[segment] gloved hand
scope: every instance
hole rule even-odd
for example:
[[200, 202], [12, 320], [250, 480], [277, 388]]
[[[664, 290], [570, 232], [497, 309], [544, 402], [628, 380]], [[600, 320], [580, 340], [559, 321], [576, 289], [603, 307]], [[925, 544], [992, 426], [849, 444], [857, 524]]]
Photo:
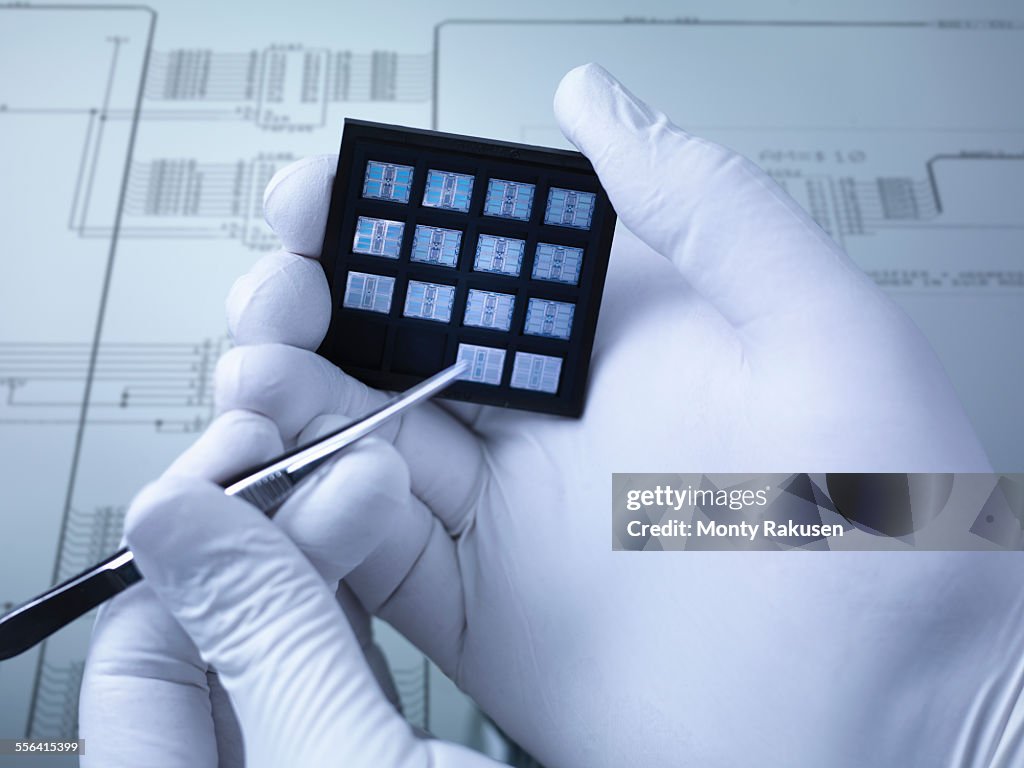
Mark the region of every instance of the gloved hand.
[[[1024, 568], [1017, 558], [957, 553], [706, 553], [636, 554], [611, 552], [609, 504], [612, 471], [982, 471], [988, 464], [937, 360], [915, 327], [772, 181], [742, 157], [684, 133], [594, 65], [570, 71], [556, 93], [555, 112], [564, 133], [591, 159], [620, 217], [595, 348], [586, 412], [581, 420], [445, 403], [420, 407], [385, 434], [408, 463], [412, 496], [385, 538], [345, 579], [361, 605], [388, 620], [433, 658], [502, 728], [548, 766], [795, 766], [936, 765], [1012, 761], [1021, 718], [1011, 715], [1022, 639], [1020, 583]], [[288, 442], [322, 414], [358, 414], [382, 398], [313, 353], [327, 328], [331, 299], [318, 264], [335, 159], [315, 158], [282, 171], [266, 191], [266, 214], [287, 250], [264, 259], [237, 284], [229, 300], [229, 325], [239, 346], [224, 358], [216, 376], [219, 407], [250, 409], [272, 418]]]
[[[347, 451], [316, 485], [303, 487], [278, 511], [275, 524], [241, 499], [227, 497], [214, 482], [282, 452], [276, 427], [263, 417], [238, 411], [223, 415], [160, 479], [137, 496], [126, 518], [126, 539], [146, 580], [105, 606], [96, 625], [82, 691], [80, 730], [87, 746], [82, 766], [186, 768], [237, 765], [247, 766], [485, 768], [498, 764], [459, 746], [417, 738], [377, 685], [370, 667], [383, 661], [374, 655], [365, 614], [344, 588], [335, 600], [336, 580], [378, 545], [392, 524], [400, 522], [409, 498], [407, 470], [390, 445], [368, 438]], [[332, 426], [324, 419], [307, 437]]]

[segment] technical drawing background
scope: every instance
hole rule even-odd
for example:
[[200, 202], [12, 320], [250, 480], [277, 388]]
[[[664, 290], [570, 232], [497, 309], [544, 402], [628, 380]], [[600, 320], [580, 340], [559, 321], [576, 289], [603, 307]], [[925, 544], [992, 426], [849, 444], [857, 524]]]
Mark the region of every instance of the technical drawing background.
[[[767, 168], [920, 323], [945, 362], [999, 472], [1024, 466], [1017, 439], [1024, 409], [1017, 393], [1024, 369], [1019, 330], [1024, 324], [1024, 117], [1017, 72], [1024, 71], [1022, 12], [1010, 2], [733, 3], [611, 2], [518, 2], [514, 8], [448, 0], [380, 14], [372, 5], [307, 1], [272, 4], [159, 0], [147, 8], [76, 3], [50, 7], [0, 4], [0, 220], [4, 237], [0, 299], [0, 607], [11, 606], [113, 549], [131, 495], [189, 443], [212, 415], [210, 376], [226, 341], [221, 301], [233, 279], [276, 243], [259, 215], [262, 187], [276, 169], [302, 155], [336, 151], [344, 116], [563, 146], [549, 111], [558, 76], [574, 64], [598, 59], [684, 126], [743, 151]], [[75, 735], [77, 692], [91, 622], [87, 617], [30, 653], [0, 665], [0, 737], [58, 738]], [[409, 718], [448, 738], [479, 745], [481, 734], [474, 708], [409, 645], [381, 625], [381, 639], [396, 671]], [[751, 20], [884, 22], [856, 25], [752, 24]], [[67, 765], [69, 760], [33, 758], [32, 765]], [[1002, 23], [935, 23], [969, 17]], [[923, 19], [923, 26], [890, 22]]]

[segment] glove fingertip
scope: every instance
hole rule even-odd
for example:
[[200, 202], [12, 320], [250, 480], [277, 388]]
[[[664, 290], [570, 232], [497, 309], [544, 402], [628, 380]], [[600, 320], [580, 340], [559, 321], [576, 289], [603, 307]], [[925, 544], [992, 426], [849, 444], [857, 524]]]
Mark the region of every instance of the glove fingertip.
[[[345, 474], [350, 477], [359, 478], [364, 488], [369, 489], [368, 496], [372, 496], [376, 506], [397, 507], [407, 505], [410, 491], [410, 473], [406, 462], [393, 444], [379, 437], [369, 437], [359, 442], [346, 452], [344, 459]], [[364, 503], [370, 503], [368, 497]]]
[[215, 419], [195, 443], [172, 463], [164, 475], [178, 475], [220, 482], [244, 469], [266, 461], [282, 452], [284, 447], [280, 434], [275, 423], [267, 417], [252, 411], [233, 409], [224, 412]]
[[368, 438], [346, 450], [337, 463], [315, 484], [299, 490], [279, 511], [275, 520], [299, 547], [321, 575], [330, 583], [343, 578], [380, 547], [386, 536], [416, 536], [419, 522], [411, 513], [408, 469], [404, 461], [392, 445], [378, 438]]
[[637, 98], [603, 67], [596, 63], [588, 63], [570, 70], [562, 79], [554, 95], [553, 108], [558, 123], [565, 137], [593, 161], [608, 144], [621, 140], [624, 135], [642, 130], [657, 121], [658, 115], [646, 104]]
[[147, 485], [134, 499], [125, 517], [125, 537], [144, 575], [155, 585], [178, 582], [177, 573], [188, 570], [188, 565], [197, 552], [197, 543], [210, 540], [211, 528], [222, 528], [227, 522], [218, 516], [219, 508], [234, 501], [225, 496], [222, 489], [210, 482], [173, 473]]
[[338, 369], [313, 352], [281, 344], [235, 346], [218, 359], [214, 375], [214, 399], [217, 412], [239, 409], [256, 412], [273, 420], [285, 441], [291, 441], [315, 415], [328, 411], [342, 402], [339, 390], [342, 386]]
[[270, 181], [264, 193], [264, 218], [288, 251], [312, 258], [318, 258], [321, 252], [337, 158], [333, 156], [320, 155], [302, 159], [278, 171]]
[[315, 351], [326, 335], [331, 315], [330, 291], [324, 274], [319, 264], [303, 256], [287, 252], [277, 252], [260, 260], [249, 272], [237, 279], [230, 289], [225, 304], [229, 333], [236, 344], [281, 343]]

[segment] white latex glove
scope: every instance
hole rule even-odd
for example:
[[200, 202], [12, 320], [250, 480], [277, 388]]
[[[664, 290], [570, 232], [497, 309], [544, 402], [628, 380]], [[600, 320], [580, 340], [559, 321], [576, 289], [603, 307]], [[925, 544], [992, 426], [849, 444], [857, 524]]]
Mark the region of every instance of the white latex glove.
[[[412, 497], [382, 543], [345, 580], [365, 607], [388, 620], [433, 658], [502, 728], [550, 768], [613, 766], [772, 766], [1007, 765], [1020, 760], [1021, 708], [1017, 703], [1024, 644], [1023, 564], [1018, 557], [957, 553], [612, 553], [609, 509], [612, 471], [784, 472], [799, 471], [985, 471], [989, 466], [944, 372], [918, 330], [770, 179], [744, 158], [682, 132], [594, 65], [569, 72], [555, 97], [555, 114], [566, 135], [591, 159], [620, 217], [594, 352], [586, 413], [580, 420], [454, 404], [424, 405], [386, 433], [409, 465]], [[264, 259], [237, 284], [229, 300], [229, 322], [237, 344], [218, 368], [219, 407], [251, 409], [272, 418], [289, 441], [322, 413], [359, 414], [382, 398], [314, 354], [331, 314], [328, 287], [318, 263], [335, 159], [315, 158], [282, 171], [266, 191], [266, 215], [287, 250]], [[326, 717], [343, 717], [312, 690]], [[321, 626], [311, 614], [309, 633]]]
[[344, 588], [335, 599], [337, 580], [377, 547], [392, 525], [401, 523], [409, 498], [407, 471], [392, 447], [368, 438], [350, 449], [315, 486], [303, 488], [277, 512], [276, 525], [243, 500], [227, 497], [215, 482], [282, 451], [276, 427], [262, 416], [236, 411], [223, 415], [163, 476], [137, 496], [126, 518], [126, 539], [146, 580], [105, 606], [95, 629], [82, 690], [80, 723], [87, 749], [81, 765], [102, 768], [195, 768], [244, 764], [251, 766], [454, 768], [484, 768], [497, 764], [458, 746], [417, 738], [378, 686], [369, 666], [383, 663], [371, 642], [366, 616]]

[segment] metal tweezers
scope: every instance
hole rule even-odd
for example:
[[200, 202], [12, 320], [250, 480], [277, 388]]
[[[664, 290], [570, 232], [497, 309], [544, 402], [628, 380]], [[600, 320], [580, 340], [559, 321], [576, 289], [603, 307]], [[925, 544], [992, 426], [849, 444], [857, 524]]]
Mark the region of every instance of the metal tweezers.
[[[263, 465], [245, 471], [221, 483], [226, 495], [241, 497], [271, 518], [298, 485], [338, 458], [340, 451], [407, 410], [439, 393], [457, 380], [468, 368], [468, 362], [459, 362], [416, 385], [372, 412], [352, 422], [309, 445], [299, 447]], [[7, 613], [0, 620], [0, 660], [8, 659], [32, 647], [60, 629], [143, 578], [135, 565], [132, 552], [125, 547], [99, 563]]]

